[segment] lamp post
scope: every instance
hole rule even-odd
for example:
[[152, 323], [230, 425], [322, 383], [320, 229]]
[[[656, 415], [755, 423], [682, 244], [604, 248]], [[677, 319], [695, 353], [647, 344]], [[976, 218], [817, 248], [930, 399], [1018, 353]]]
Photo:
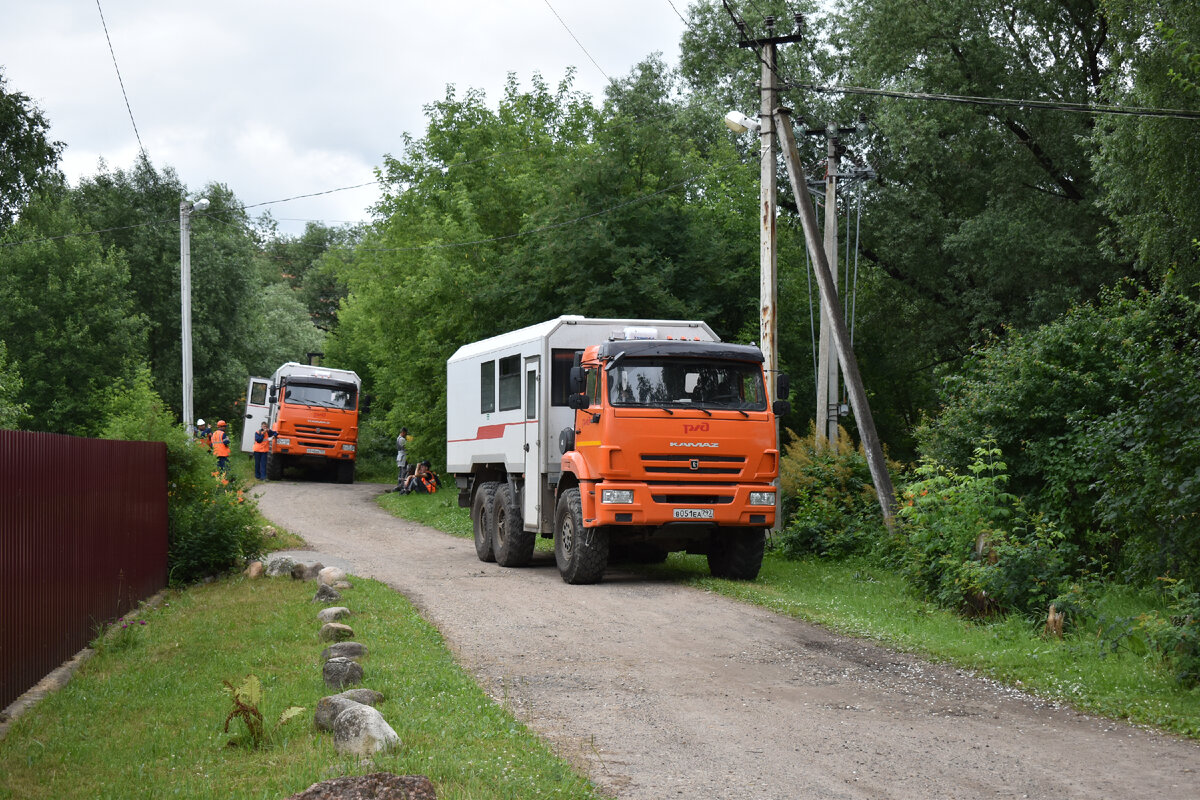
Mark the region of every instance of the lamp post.
[[183, 421], [189, 436], [194, 434], [192, 353], [191, 327], [191, 277], [190, 254], [190, 216], [193, 211], [203, 211], [209, 207], [209, 202], [205, 197], [194, 201], [184, 199], [180, 204], [181, 316]]

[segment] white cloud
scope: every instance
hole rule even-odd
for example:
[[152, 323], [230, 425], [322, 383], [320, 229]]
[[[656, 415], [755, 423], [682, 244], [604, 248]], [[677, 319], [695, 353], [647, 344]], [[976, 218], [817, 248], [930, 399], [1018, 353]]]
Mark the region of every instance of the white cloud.
[[[446, 84], [483, 89], [495, 101], [511, 71], [526, 85], [535, 71], [554, 86], [574, 64], [577, 88], [601, 98], [606, 81], [547, 6], [546, 0], [468, 0], [455, 4], [348, 0], [338, 3], [309, 0], [208, 0], [204, 3], [170, 4], [149, 0], [102, 0], [105, 17], [141, 138], [156, 166], [172, 165], [191, 189], [213, 180], [229, 185], [243, 202], [252, 204], [369, 181], [385, 153], [399, 153], [402, 132], [422, 135], [425, 105], [444, 97]], [[0, 58], [10, 90], [32, 95], [50, 119], [53, 136], [67, 144], [63, 165], [72, 181], [94, 173], [100, 157], [112, 167], [130, 167], [138, 149], [96, 7], [78, 0], [0, 0]], [[665, 0], [549, 0], [606, 74], [617, 79], [655, 50], [673, 62], [683, 24]], [[377, 192], [357, 190], [271, 207], [276, 219], [363, 220]], [[302, 230], [303, 222], [280, 224], [288, 233]]]

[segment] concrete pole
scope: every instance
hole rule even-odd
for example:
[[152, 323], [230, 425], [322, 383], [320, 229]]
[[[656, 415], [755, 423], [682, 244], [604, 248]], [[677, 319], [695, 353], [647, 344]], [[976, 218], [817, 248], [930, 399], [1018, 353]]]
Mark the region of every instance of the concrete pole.
[[195, 432], [195, 420], [193, 408], [193, 367], [191, 329], [191, 278], [190, 255], [190, 216], [193, 206], [192, 202], [185, 200], [180, 203], [181, 312], [182, 366], [182, 383], [183, 423], [190, 436]]
[[[822, 298], [821, 304], [821, 320], [818, 356], [816, 415], [817, 447], [821, 448], [822, 440], [833, 444], [837, 440], [839, 393], [838, 362], [832, 342], [832, 321], [830, 310]], [[826, 129], [828, 149], [826, 179], [824, 244], [827, 261], [831, 266], [838, 263], [837, 175], [839, 167], [838, 143], [835, 135], [837, 128], [830, 123]], [[836, 305], [836, 279], [834, 287]]]
[[[807, 246], [813, 263], [821, 295], [822, 306], [830, 311], [832, 339], [837, 351], [875, 488], [885, 523], [890, 531], [894, 531], [895, 493], [875, 426], [843, 314], [837, 300], [835, 280], [822, 245], [815, 214], [810, 203], [799, 201], [798, 206]], [[775, 113], [776, 125], [793, 190], [797, 198], [806, 198], [807, 180], [800, 160], [788, 109], [776, 108]]]
[[777, 399], [778, 352], [777, 347], [777, 263], [776, 240], [777, 201], [777, 154], [773, 115], [776, 104], [776, 78], [774, 70], [776, 45], [768, 42], [762, 49], [761, 105], [760, 122], [761, 153], [760, 166], [760, 345], [764, 358], [768, 404]]

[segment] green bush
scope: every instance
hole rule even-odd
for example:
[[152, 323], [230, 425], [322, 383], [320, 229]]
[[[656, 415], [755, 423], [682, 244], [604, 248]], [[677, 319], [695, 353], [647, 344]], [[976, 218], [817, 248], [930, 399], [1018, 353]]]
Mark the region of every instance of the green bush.
[[786, 557], [797, 558], [809, 553], [837, 557], [870, 552], [886, 535], [865, 454], [861, 447], [855, 448], [846, 431], [840, 427], [838, 440], [830, 446], [817, 448], [815, 429], [803, 438], [788, 430], [790, 440], [781, 459], [780, 477], [785, 523], [779, 537], [779, 547]]
[[1007, 467], [994, 443], [988, 442], [976, 449], [967, 473], [961, 475], [928, 458], [916, 469], [919, 480], [905, 487], [899, 515], [904, 536], [899, 542], [898, 555], [903, 573], [927, 598], [972, 617], [1017, 611], [1032, 616], [1044, 615], [1050, 602], [1067, 593], [1071, 579], [1080, 571], [1078, 552], [1055, 525], [1040, 514], [1029, 513], [1021, 499], [1006, 491]]
[[217, 472], [215, 460], [209, 451], [195, 443], [177, 423], [151, 388], [149, 373], [143, 370], [131, 384], [119, 383], [108, 393], [106, 423], [102, 436], [106, 438], [165, 442], [167, 446], [168, 518], [168, 571], [172, 584], [186, 583], [236, 567], [264, 552], [265, 543], [253, 502], [245, 498], [236, 467], [231, 461], [229, 474], [222, 476]]
[[1167, 580], [1168, 616], [1157, 620], [1158, 624], [1150, 626], [1150, 640], [1174, 668], [1176, 679], [1188, 687], [1200, 686], [1200, 592], [1194, 591], [1185, 581]]
[[1200, 431], [1194, 420], [1200, 396], [1200, 304], [1168, 289], [1153, 294], [1125, 284], [1104, 293], [1098, 305], [1077, 308], [1054, 323], [979, 350], [944, 386], [942, 411], [917, 432], [922, 456], [961, 471], [971, 462], [973, 445], [991, 436], [1008, 457], [1011, 493], [1021, 496], [1032, 512], [1042, 512], [1090, 559], [1124, 567], [1130, 577], [1146, 580], [1170, 571], [1195, 583], [1200, 579]]

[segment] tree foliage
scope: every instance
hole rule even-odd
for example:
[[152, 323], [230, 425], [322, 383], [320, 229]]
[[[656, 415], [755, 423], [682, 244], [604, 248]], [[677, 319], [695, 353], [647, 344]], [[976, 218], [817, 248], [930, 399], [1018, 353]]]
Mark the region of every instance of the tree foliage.
[[58, 185], [62, 179], [57, 167], [63, 144], [49, 138], [49, 122], [28, 96], [8, 89], [6, 79], [0, 69], [0, 232], [9, 226], [39, 188]]

